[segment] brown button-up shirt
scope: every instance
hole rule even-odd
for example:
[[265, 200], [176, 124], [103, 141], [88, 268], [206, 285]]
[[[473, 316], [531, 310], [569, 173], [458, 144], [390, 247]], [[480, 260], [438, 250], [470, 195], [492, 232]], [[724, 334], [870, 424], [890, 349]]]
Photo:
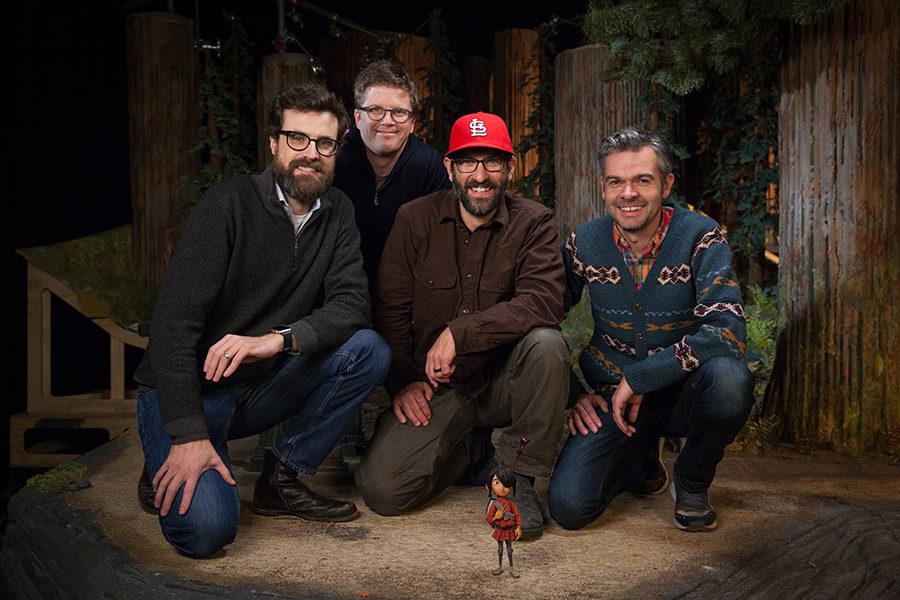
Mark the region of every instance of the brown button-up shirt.
[[461, 392], [472, 396], [482, 391], [516, 342], [535, 327], [558, 326], [563, 318], [564, 271], [552, 212], [534, 201], [506, 196], [490, 222], [470, 232], [460, 216], [458, 203], [452, 190], [444, 190], [415, 200], [401, 207], [385, 247], [378, 278], [375, 325], [393, 350], [393, 363], [385, 385], [392, 395], [413, 381], [428, 381], [424, 369], [427, 354], [439, 334], [448, 326], [454, 338], [457, 355], [451, 384]]

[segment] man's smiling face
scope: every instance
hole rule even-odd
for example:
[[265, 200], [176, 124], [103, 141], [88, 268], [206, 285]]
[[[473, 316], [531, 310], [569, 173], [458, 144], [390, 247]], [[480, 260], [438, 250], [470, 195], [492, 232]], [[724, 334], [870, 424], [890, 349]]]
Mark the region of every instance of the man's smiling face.
[[664, 179], [659, 169], [656, 154], [649, 146], [633, 152], [615, 152], [605, 158], [603, 179], [601, 183], [606, 211], [609, 213], [622, 231], [636, 234], [645, 233], [649, 229], [653, 230], [658, 226], [662, 200], [669, 196], [674, 182], [674, 175], [670, 173]]

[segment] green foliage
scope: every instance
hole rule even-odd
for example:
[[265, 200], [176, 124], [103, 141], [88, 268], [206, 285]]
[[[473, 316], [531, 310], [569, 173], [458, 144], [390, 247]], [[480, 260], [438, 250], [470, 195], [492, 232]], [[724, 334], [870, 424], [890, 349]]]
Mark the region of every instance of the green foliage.
[[147, 323], [150, 319], [156, 294], [142, 287], [133, 262], [131, 226], [127, 225], [77, 239], [46, 246], [24, 249], [17, 251], [31, 263], [61, 281], [77, 293], [83, 309], [88, 308], [91, 317], [109, 317], [126, 328], [136, 323]]
[[87, 472], [87, 468], [83, 465], [78, 463], [67, 461], [48, 471], [34, 476], [28, 479], [26, 483], [30, 486], [35, 487], [48, 494], [58, 494], [63, 492], [67, 484], [78, 480], [84, 478]]
[[185, 182], [181, 210], [182, 216], [205, 191], [218, 182], [236, 175], [254, 172], [256, 162], [256, 80], [253, 58], [250, 52], [251, 43], [239, 19], [231, 17], [231, 34], [222, 44], [220, 51], [204, 50], [202, 57], [202, 74], [197, 102], [199, 119], [196, 144], [189, 151], [199, 155], [201, 160], [200, 175]]
[[780, 439], [779, 434], [779, 420], [774, 415], [766, 417], [761, 416], [749, 419], [745, 424], [743, 428], [736, 438], [735, 442], [741, 446], [743, 450], [754, 452], [761, 452], [778, 444]]
[[549, 208], [553, 209], [555, 205], [554, 136], [555, 100], [555, 63], [556, 47], [555, 42], [559, 20], [555, 16], [538, 27], [538, 36], [531, 64], [536, 66], [526, 85], [537, 84], [530, 96], [532, 109], [526, 122], [526, 128], [530, 131], [520, 142], [516, 151], [523, 156], [531, 149], [536, 149], [538, 156], [538, 163], [531, 171], [519, 180], [521, 191], [525, 196], [537, 199]]
[[448, 147], [450, 127], [459, 110], [459, 100], [456, 93], [459, 80], [459, 70], [456, 64], [456, 59], [450, 48], [450, 39], [447, 33], [447, 27], [441, 15], [441, 9], [434, 9], [428, 21], [429, 33], [427, 37], [426, 47], [433, 54], [435, 61], [433, 65], [424, 69], [425, 79], [430, 95], [422, 102], [421, 115], [419, 121], [423, 126], [421, 132], [423, 139], [434, 148], [442, 149]]
[[746, 354], [749, 367], [758, 383], [754, 392], [756, 397], [762, 397], [765, 384], [771, 374], [774, 365], [775, 353], [778, 331], [778, 311], [777, 298], [774, 291], [764, 289], [754, 286], [750, 286], [749, 291], [751, 297], [745, 308], [745, 317], [747, 332], [747, 349]]
[[571, 351], [573, 367], [580, 376], [580, 370], [578, 366], [578, 357], [582, 349], [588, 344], [593, 332], [594, 324], [591, 312], [589, 295], [585, 289], [581, 301], [570, 309], [561, 326], [562, 334]]
[[723, 75], [741, 66], [744, 52], [757, 50], [771, 44], [781, 22], [807, 23], [843, 4], [847, 0], [795, 0], [774, 3], [767, 0], [592, 0], [583, 29], [590, 40], [610, 47], [610, 60], [607, 75], [610, 80], [639, 79], [660, 85], [682, 96], [700, 89], [712, 74]]
[[755, 52], [747, 52], [742, 58], [743, 66], [740, 73], [712, 76], [708, 87], [708, 101], [703, 124], [698, 135], [700, 142], [697, 154], [705, 180], [698, 199], [700, 207], [734, 205], [733, 223], [728, 223], [728, 238], [733, 250], [744, 257], [759, 256], [764, 250], [766, 228], [777, 226], [776, 213], [767, 206], [767, 194], [770, 184], [777, 184], [777, 165], [768, 163], [770, 149], [777, 155], [778, 64], [780, 60], [779, 43], [774, 43]]

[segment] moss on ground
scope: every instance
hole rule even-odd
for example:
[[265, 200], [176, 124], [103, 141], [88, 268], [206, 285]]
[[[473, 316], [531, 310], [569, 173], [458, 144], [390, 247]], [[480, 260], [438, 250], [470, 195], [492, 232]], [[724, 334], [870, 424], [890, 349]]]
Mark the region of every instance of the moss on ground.
[[82, 238], [50, 245], [17, 250], [19, 254], [34, 265], [62, 282], [78, 294], [79, 301], [86, 316], [93, 318], [109, 317], [124, 327], [149, 323], [156, 292], [149, 292], [141, 283], [134, 266], [132, 247], [131, 225], [127, 225]]

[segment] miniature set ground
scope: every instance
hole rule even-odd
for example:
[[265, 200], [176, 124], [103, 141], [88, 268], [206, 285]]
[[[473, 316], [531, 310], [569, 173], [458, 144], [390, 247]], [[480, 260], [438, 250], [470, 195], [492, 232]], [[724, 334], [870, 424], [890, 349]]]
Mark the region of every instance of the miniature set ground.
[[900, 466], [821, 454], [816, 457], [767, 457], [730, 453], [722, 463], [711, 497], [720, 515], [720, 527], [712, 533], [684, 534], [672, 526], [672, 499], [666, 494], [652, 497], [620, 496], [601, 519], [584, 530], [569, 533], [551, 522], [540, 540], [516, 544], [514, 557], [522, 577], [491, 576], [497, 549], [484, 520], [485, 491], [474, 487], [452, 487], [429, 506], [404, 517], [382, 518], [366, 508], [347, 474], [315, 477], [309, 484], [326, 493], [355, 499], [362, 514], [356, 521], [332, 525], [254, 515], [249, 506], [255, 475], [244, 468], [255, 447], [255, 438], [231, 444], [243, 505], [237, 541], [212, 559], [192, 560], [179, 555], [161, 538], [156, 517], [141, 512], [135, 498], [135, 483], [143, 461], [136, 434], [131, 432], [86, 457], [92, 488], [53, 497], [28, 487], [10, 502], [10, 524], [3, 541], [3, 564], [8, 586], [20, 597], [86, 597], [259, 598], [476, 598], [811, 597], [899, 597], [900, 585]]

